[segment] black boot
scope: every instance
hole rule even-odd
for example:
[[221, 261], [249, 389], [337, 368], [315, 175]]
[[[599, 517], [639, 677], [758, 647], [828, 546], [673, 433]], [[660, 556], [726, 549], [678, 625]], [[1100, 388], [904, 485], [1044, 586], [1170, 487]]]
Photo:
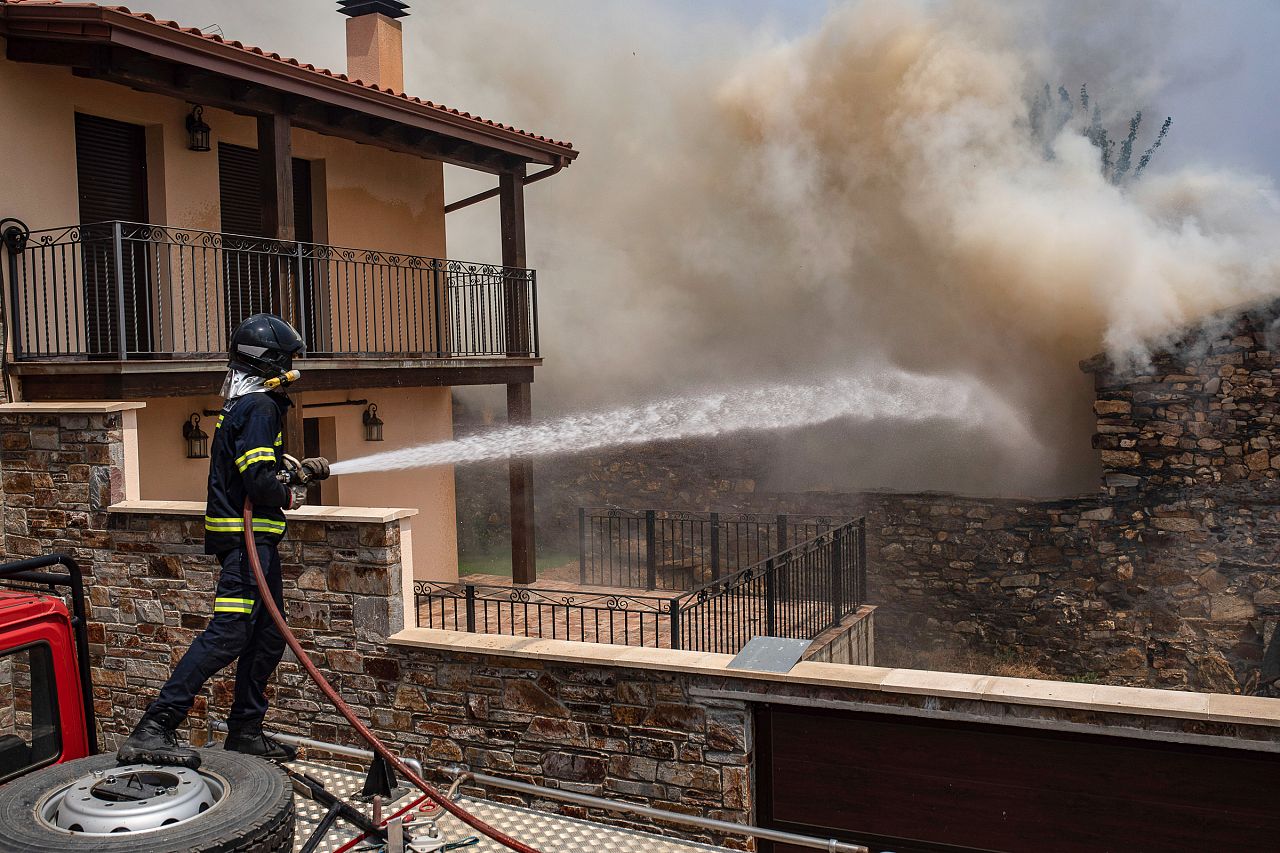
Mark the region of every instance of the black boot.
[[277, 740], [264, 732], [260, 724], [246, 724], [240, 727], [229, 729], [224, 745], [225, 749], [281, 762], [290, 762], [296, 759], [298, 750]]
[[164, 710], [156, 712], [147, 712], [132, 733], [120, 746], [116, 758], [123, 764], [155, 764], [196, 769], [200, 766], [200, 755], [192, 748], [180, 746], [177, 731], [186, 716], [171, 710]]

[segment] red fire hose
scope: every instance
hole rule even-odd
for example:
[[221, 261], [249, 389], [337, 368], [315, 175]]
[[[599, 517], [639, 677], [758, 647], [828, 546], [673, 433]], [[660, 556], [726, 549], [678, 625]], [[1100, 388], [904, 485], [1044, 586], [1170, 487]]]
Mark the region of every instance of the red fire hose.
[[245, 543], [248, 557], [262, 601], [296, 657], [307, 673], [334, 706], [376, 753], [390, 763], [395, 770], [450, 814], [477, 831], [517, 853], [540, 853], [536, 849], [510, 837], [461, 808], [414, 772], [381, 742], [357, 716], [311, 660], [287, 625], [268, 586], [260, 560], [257, 554], [252, 525], [252, 504], [246, 496], [243, 515]]

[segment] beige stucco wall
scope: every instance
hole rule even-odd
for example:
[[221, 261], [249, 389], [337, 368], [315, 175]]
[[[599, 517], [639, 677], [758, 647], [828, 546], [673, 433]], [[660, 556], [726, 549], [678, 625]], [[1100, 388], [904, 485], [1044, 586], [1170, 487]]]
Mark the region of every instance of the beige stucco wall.
[[[74, 114], [78, 111], [148, 126], [151, 182], [150, 215], [153, 222], [188, 228], [219, 229], [217, 153], [189, 152], [184, 122], [191, 105], [176, 99], [136, 91], [114, 84], [74, 77], [68, 69], [0, 60], [0, 113], [10, 118], [0, 123], [0, 149], [5, 155], [6, 190], [4, 215], [21, 217], [34, 230], [78, 223], [75, 159]], [[333, 244], [442, 257], [445, 252], [443, 201], [443, 167], [441, 163], [301, 130], [294, 130], [294, 156], [322, 162], [328, 192], [323, 208], [328, 218], [317, 231]], [[207, 108], [204, 119], [212, 128], [212, 144], [224, 141], [256, 148], [256, 127], [253, 118]]]
[[[326, 490], [325, 504], [348, 506], [392, 506], [417, 509], [413, 547], [415, 573], [419, 579], [451, 580], [457, 577], [457, 537], [453, 468], [434, 469], [352, 475], [334, 479]], [[304, 409], [305, 416], [331, 419], [333, 448], [321, 448], [336, 461], [450, 438], [452, 434], [451, 396], [448, 388], [413, 389], [352, 389], [348, 392], [295, 393], [294, 399], [302, 404], [364, 398], [377, 404], [379, 415], [385, 422], [383, 443], [365, 442], [361, 406]], [[209, 461], [187, 459], [181, 424], [194, 412], [221, 408], [222, 400], [216, 397], [151, 398], [137, 414], [140, 457], [141, 499], [204, 501]], [[217, 417], [203, 417], [202, 428], [212, 437]]]
[[[201, 153], [188, 151], [185, 121], [192, 105], [176, 99], [135, 91], [119, 85], [74, 77], [68, 69], [0, 60], [0, 116], [0, 147], [8, 177], [0, 216], [17, 216], [35, 230], [76, 224], [79, 220], [76, 180], [74, 118], [77, 111], [147, 126], [150, 222], [217, 231], [220, 225], [217, 142], [256, 147], [256, 120], [217, 109], [204, 110], [215, 151]], [[442, 163], [301, 130], [293, 131], [294, 156], [313, 161], [316, 240], [340, 246], [439, 257], [446, 256]], [[326, 501], [352, 505], [402, 506], [421, 509], [413, 540], [414, 562], [420, 578], [457, 577], [453, 470], [355, 476], [327, 489]], [[320, 410], [314, 414], [335, 418], [336, 458], [451, 437], [450, 389], [426, 389], [352, 389], [350, 393], [300, 394], [301, 402], [366, 397], [377, 403], [388, 428], [382, 445], [364, 443], [359, 408]], [[193, 412], [221, 407], [220, 398], [148, 398], [138, 417], [141, 490], [144, 499], [204, 500], [206, 461], [186, 459], [180, 424]], [[215, 418], [206, 418], [202, 426], [212, 435]], [[389, 326], [392, 318], [375, 314], [373, 319]], [[346, 291], [334, 293], [334, 300], [346, 299]], [[162, 295], [170, 319], [175, 313]]]

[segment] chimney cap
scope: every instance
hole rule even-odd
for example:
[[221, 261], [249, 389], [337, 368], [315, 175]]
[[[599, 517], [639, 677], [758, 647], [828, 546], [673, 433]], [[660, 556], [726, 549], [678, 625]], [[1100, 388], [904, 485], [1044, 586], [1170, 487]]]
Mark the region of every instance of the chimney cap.
[[408, 4], [399, 0], [339, 0], [340, 13], [353, 17], [357, 17], [372, 14], [381, 14], [391, 18], [400, 18], [408, 15]]

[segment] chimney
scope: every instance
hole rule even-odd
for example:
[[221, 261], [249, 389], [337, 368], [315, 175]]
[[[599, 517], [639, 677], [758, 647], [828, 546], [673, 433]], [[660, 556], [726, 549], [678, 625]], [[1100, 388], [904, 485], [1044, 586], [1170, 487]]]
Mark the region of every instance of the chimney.
[[346, 24], [347, 76], [351, 79], [393, 90], [398, 93], [404, 92], [402, 33], [399, 19], [407, 15], [408, 4], [399, 0], [339, 0], [340, 12], [348, 17]]

